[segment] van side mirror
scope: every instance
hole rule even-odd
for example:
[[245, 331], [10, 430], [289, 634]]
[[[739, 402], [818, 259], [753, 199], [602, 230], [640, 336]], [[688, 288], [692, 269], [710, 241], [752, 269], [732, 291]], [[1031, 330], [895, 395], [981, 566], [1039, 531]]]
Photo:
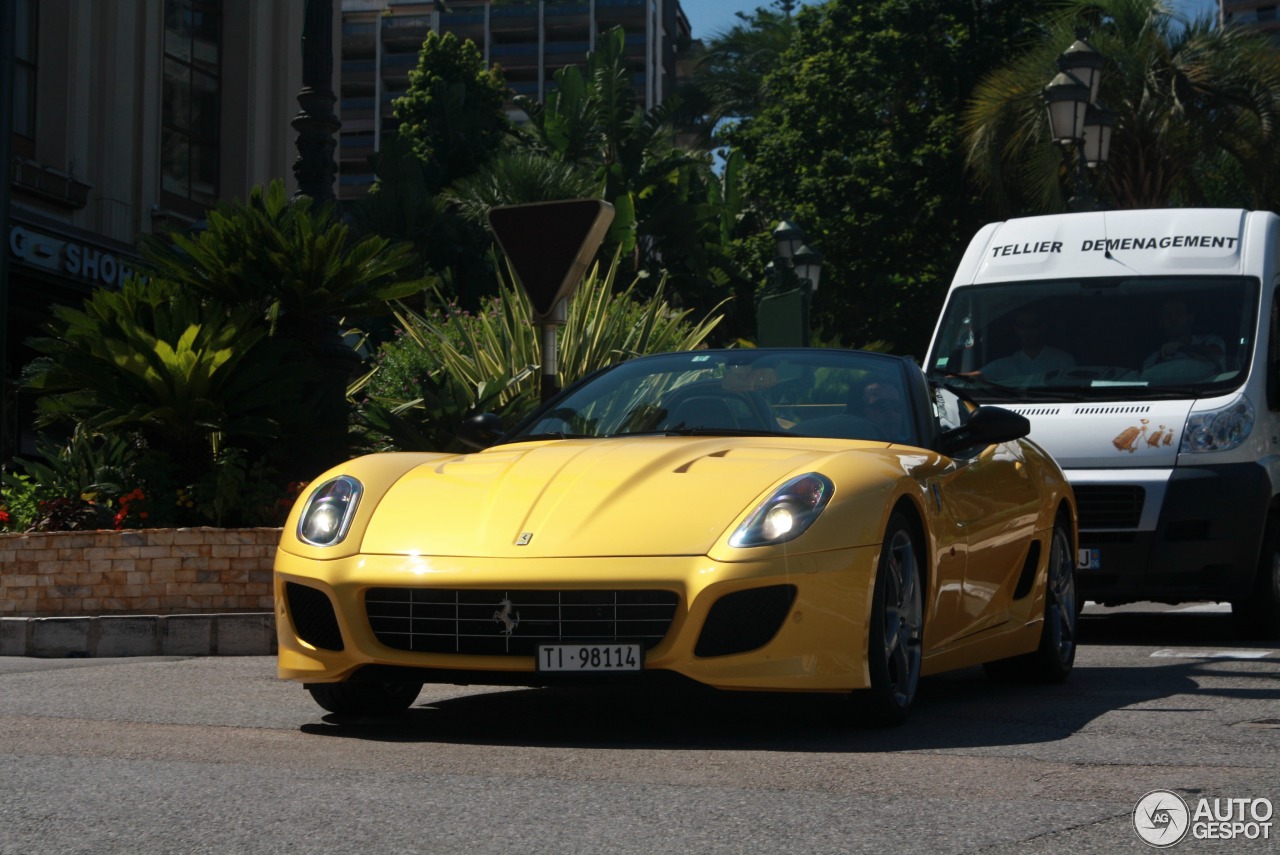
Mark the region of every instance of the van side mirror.
[[940, 438], [940, 452], [951, 456], [965, 449], [1012, 441], [1029, 435], [1031, 428], [1029, 420], [1021, 415], [997, 406], [983, 406], [978, 408], [964, 425], [944, 432]]
[[494, 444], [504, 433], [501, 423], [500, 417], [492, 413], [483, 413], [467, 417], [460, 425], [457, 432], [457, 439], [469, 448], [480, 450], [487, 448]]

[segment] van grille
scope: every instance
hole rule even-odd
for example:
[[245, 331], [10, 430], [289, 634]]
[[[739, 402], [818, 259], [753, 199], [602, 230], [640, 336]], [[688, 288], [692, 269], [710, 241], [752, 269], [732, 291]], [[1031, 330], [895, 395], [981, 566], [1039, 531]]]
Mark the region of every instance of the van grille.
[[395, 649], [421, 652], [481, 655], [535, 655], [538, 643], [639, 643], [644, 650], [654, 647], [665, 637], [674, 616], [678, 598], [675, 592], [656, 590], [476, 590], [412, 588], [374, 588], [366, 592], [365, 606], [370, 626], [379, 642]]
[[1145, 495], [1145, 491], [1142, 487], [1126, 485], [1086, 485], [1075, 487], [1080, 530], [1134, 528], [1138, 526], [1141, 517]]

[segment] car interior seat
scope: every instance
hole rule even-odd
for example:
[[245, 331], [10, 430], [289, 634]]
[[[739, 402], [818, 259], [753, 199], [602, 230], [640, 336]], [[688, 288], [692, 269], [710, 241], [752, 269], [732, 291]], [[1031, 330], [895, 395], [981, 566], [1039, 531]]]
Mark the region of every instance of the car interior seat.
[[665, 427], [675, 429], [701, 427], [737, 428], [738, 424], [729, 405], [723, 399], [707, 396], [688, 397], [676, 405], [665, 422]]

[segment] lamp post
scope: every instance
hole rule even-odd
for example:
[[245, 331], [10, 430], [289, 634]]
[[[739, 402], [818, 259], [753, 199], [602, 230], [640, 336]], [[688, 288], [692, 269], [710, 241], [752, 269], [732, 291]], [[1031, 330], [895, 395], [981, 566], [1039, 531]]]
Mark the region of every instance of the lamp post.
[[813, 294], [816, 290], [820, 279], [823, 255], [805, 243], [805, 235], [801, 226], [784, 219], [774, 230], [775, 256], [768, 268], [770, 279], [769, 291], [757, 303], [758, 338], [760, 346], [808, 346], [810, 337], [810, 311]]
[[306, 0], [302, 38], [303, 86], [297, 97], [301, 110], [290, 123], [298, 133], [295, 142], [299, 154], [292, 167], [299, 186], [294, 196], [309, 196], [318, 204], [336, 199], [333, 187], [336, 166], [333, 155], [336, 146], [334, 135], [342, 125], [332, 111], [336, 98], [332, 86], [333, 57], [332, 52], [333, 0]]
[[1076, 40], [1057, 58], [1059, 72], [1041, 92], [1047, 110], [1053, 142], [1059, 147], [1068, 170], [1073, 172], [1074, 194], [1067, 204], [1072, 211], [1098, 210], [1099, 204], [1093, 191], [1093, 178], [1089, 173], [1106, 163], [1116, 116], [1097, 101], [1105, 57], [1086, 42], [1084, 33], [1078, 31]]

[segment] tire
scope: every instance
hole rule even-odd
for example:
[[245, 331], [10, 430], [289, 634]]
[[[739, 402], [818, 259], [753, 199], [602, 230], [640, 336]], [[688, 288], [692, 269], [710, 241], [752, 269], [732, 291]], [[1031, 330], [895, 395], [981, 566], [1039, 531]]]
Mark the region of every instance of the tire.
[[859, 695], [861, 717], [866, 723], [877, 726], [893, 726], [907, 720], [917, 693], [922, 662], [923, 600], [921, 563], [924, 553], [918, 531], [903, 514], [896, 512], [890, 518], [883, 542], [874, 589], [868, 638], [868, 662], [871, 687]]
[[1280, 539], [1278, 525], [1274, 520], [1269, 523], [1264, 537], [1251, 593], [1247, 598], [1232, 602], [1232, 615], [1238, 633], [1244, 638], [1251, 640], [1274, 640], [1280, 638]]
[[1060, 519], [1055, 524], [1050, 541], [1042, 632], [1037, 650], [1032, 653], [984, 664], [984, 670], [994, 679], [1028, 682], [1055, 683], [1064, 681], [1072, 671], [1076, 652], [1079, 608], [1075, 582], [1075, 562], [1071, 547], [1070, 528]]
[[411, 683], [355, 680], [341, 683], [321, 684], [305, 684], [304, 686], [318, 705], [331, 713], [380, 716], [394, 716], [406, 712], [420, 693], [422, 683]]

